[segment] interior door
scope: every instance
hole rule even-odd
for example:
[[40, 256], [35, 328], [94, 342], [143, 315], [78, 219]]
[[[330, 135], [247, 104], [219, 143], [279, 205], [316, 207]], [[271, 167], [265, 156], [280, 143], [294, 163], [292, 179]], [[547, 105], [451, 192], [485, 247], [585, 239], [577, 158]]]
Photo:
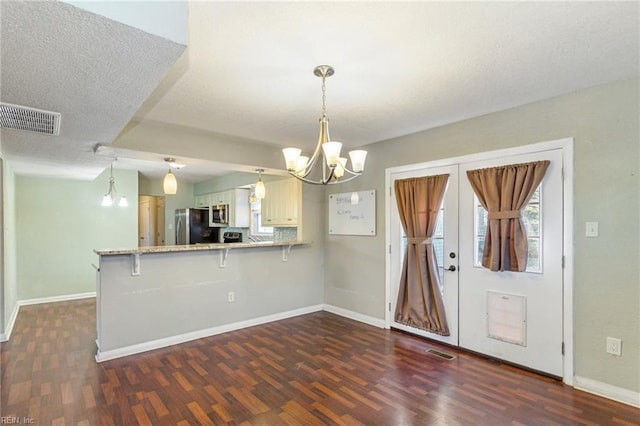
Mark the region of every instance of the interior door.
[[458, 165], [448, 166], [395, 173], [391, 175], [391, 188], [395, 180], [413, 177], [448, 174], [449, 178], [433, 241], [440, 273], [441, 284], [446, 316], [450, 331], [450, 336], [443, 336], [395, 322], [393, 318], [396, 307], [399, 283], [406, 243], [406, 239], [398, 215], [395, 196], [392, 189], [391, 196], [391, 210], [390, 231], [392, 236], [390, 251], [390, 289], [391, 299], [389, 308], [391, 315], [391, 327], [406, 331], [450, 344], [458, 345], [458, 208]]
[[150, 226], [150, 200], [146, 197], [139, 197], [138, 208], [138, 225], [139, 243], [138, 243], [140, 247], [147, 247], [151, 245]]
[[[563, 275], [562, 266], [563, 244], [563, 212], [562, 149], [475, 162], [460, 164], [460, 223], [459, 343], [462, 347], [557, 376], [563, 376], [562, 342], [563, 338]], [[539, 188], [539, 194], [534, 196], [523, 216], [529, 239], [529, 263], [527, 272], [493, 272], [479, 265], [479, 226], [482, 226], [484, 209], [477, 207], [473, 192], [466, 176], [466, 170], [529, 162], [549, 159], [551, 163]]]

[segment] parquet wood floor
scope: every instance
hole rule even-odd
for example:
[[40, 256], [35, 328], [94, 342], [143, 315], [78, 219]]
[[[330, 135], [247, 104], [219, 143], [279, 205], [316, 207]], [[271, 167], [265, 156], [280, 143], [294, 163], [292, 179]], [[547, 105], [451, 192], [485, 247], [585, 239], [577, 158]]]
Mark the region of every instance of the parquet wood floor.
[[[319, 425], [326, 424], [349, 425], [630, 425], [640, 423], [640, 410], [567, 387], [557, 381], [405, 334], [379, 329], [324, 312], [316, 313], [224, 334], [138, 355], [100, 363], [95, 363], [95, 299], [21, 307], [11, 340], [1, 346], [1, 414], [3, 423], [50, 425]], [[426, 353], [431, 348], [454, 355], [455, 359], [447, 361]]]

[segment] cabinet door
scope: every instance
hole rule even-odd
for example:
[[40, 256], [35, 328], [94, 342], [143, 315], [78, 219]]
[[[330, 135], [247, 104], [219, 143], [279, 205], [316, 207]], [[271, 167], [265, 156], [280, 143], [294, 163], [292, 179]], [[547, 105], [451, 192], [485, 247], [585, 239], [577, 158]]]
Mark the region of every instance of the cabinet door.
[[250, 218], [249, 189], [235, 189], [230, 191], [232, 201], [230, 204], [230, 227], [247, 228], [250, 226]]
[[297, 179], [293, 178], [282, 181], [282, 223], [294, 226], [298, 225], [298, 220], [301, 197], [301, 188], [302, 182]]
[[211, 194], [211, 205], [231, 204], [230, 203], [230, 196], [229, 191], [222, 191], [224, 192], [219, 192]]
[[293, 178], [265, 183], [266, 197], [262, 201], [262, 220], [264, 225], [269, 226], [298, 226], [299, 222], [299, 212], [301, 205], [301, 183], [298, 179]]
[[195, 199], [195, 206], [198, 207], [208, 207], [210, 204], [210, 194], [205, 194], [207, 195], [196, 196]]

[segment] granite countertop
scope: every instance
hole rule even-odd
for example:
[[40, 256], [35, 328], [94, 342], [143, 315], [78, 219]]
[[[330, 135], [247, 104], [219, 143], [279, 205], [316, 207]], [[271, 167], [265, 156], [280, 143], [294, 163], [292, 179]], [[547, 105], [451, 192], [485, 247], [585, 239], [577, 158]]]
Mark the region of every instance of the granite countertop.
[[230, 243], [197, 244], [187, 245], [173, 245], [161, 246], [141, 247], [130, 249], [106, 249], [94, 250], [95, 253], [102, 256], [109, 255], [137, 254], [156, 253], [186, 252], [190, 251], [213, 250], [247, 248], [270, 247], [276, 247], [311, 244], [311, 241], [275, 241], [271, 242], [252, 242]]

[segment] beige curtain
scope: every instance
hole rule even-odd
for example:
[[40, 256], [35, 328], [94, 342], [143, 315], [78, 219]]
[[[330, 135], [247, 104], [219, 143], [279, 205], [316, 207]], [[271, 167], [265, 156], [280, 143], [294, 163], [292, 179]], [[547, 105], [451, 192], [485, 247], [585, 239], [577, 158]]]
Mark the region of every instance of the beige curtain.
[[527, 204], [541, 182], [551, 161], [536, 162], [467, 171], [467, 176], [471, 185], [481, 204], [488, 211], [488, 222], [485, 238], [482, 261], [483, 266], [493, 271], [525, 271], [527, 260], [527, 238], [525, 229], [520, 217], [522, 208]]
[[442, 296], [440, 290], [438, 267], [431, 239], [435, 230], [437, 217], [445, 192], [448, 175], [426, 176], [395, 181], [395, 193], [400, 218], [408, 243], [404, 258], [395, 315], [395, 322], [426, 330], [441, 335], [449, 335]]

